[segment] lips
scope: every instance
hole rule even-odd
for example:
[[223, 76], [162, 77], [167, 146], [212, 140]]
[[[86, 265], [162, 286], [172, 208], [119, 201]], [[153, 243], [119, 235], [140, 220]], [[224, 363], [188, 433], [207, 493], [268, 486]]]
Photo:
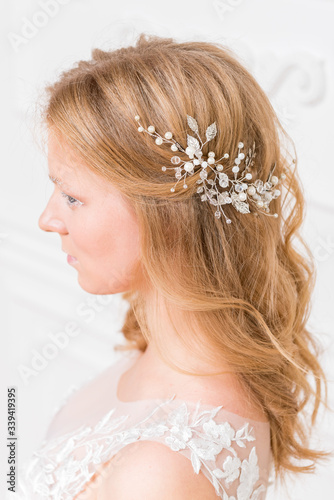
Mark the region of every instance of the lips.
[[67, 255], [67, 261], [69, 264], [73, 264], [77, 262], [78, 262], [76, 258], [70, 255]]

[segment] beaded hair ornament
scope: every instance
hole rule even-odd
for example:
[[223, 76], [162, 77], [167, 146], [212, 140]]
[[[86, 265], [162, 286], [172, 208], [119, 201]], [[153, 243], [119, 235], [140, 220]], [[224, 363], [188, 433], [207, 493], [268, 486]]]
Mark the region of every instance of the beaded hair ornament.
[[[199, 139], [187, 134], [187, 148], [185, 149], [176, 141], [172, 139], [173, 134], [169, 131], [164, 134], [164, 138], [157, 133], [154, 126], [150, 125], [146, 131], [140, 122], [140, 117], [136, 114], [135, 119], [139, 124], [138, 131], [147, 133], [155, 138], [155, 143], [160, 146], [163, 142], [172, 143], [171, 148], [173, 152], [180, 151], [187, 154], [190, 161], [181, 161], [180, 156], [172, 156], [171, 163], [177, 167], [162, 167], [163, 172], [169, 169], [175, 169], [175, 178], [178, 179], [171, 192], [175, 192], [175, 187], [182, 178], [184, 178], [183, 188], [187, 188], [186, 177], [192, 175], [200, 170], [200, 178], [196, 183], [202, 185], [197, 188], [197, 193], [201, 195], [201, 200], [209, 202], [218, 208], [214, 214], [219, 219], [222, 213], [229, 225], [232, 221], [225, 215], [222, 205], [231, 204], [239, 212], [243, 214], [250, 213], [248, 201], [254, 204], [259, 208], [263, 208], [260, 213], [278, 218], [278, 213], [270, 214], [269, 203], [282, 193], [276, 187], [278, 183], [286, 177], [285, 173], [280, 174], [280, 179], [273, 174], [276, 164], [272, 167], [266, 182], [258, 179], [251, 183], [249, 182], [253, 176], [249, 169], [254, 164], [255, 152], [255, 142], [246, 155], [241, 151], [244, 147], [243, 142], [239, 142], [237, 154], [232, 169], [234, 180], [223, 172], [224, 167], [219, 161], [230, 158], [227, 152], [219, 160], [215, 160], [215, 152], [209, 151], [207, 159], [203, 159], [202, 149], [205, 144], [213, 139], [217, 133], [216, 122], [212, 123], [206, 130], [206, 137], [207, 141], [203, 143], [200, 137], [197, 121], [187, 114], [187, 121], [189, 126]], [[214, 179], [207, 179], [209, 168], [215, 175]], [[229, 188], [220, 192], [218, 188], [218, 184], [222, 188]], [[242, 163], [245, 165], [238, 179]], [[195, 172], [195, 167], [200, 166]]]

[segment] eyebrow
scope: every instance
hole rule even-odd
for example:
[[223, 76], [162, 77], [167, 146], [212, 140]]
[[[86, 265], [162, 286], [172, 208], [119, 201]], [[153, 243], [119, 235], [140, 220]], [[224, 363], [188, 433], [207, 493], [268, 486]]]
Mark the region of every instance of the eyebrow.
[[48, 173], [48, 177], [51, 181], [59, 186], [62, 186], [66, 188], [68, 188], [70, 187], [65, 184], [67, 183], [65, 183], [60, 179], [49, 174]]
[[54, 183], [56, 183], [60, 185], [63, 183], [61, 180], [48, 174], [48, 178]]

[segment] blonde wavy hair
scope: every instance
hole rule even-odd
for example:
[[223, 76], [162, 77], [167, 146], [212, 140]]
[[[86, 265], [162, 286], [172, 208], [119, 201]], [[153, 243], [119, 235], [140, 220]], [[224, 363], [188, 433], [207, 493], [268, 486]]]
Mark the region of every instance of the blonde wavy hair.
[[[311, 449], [308, 440], [322, 401], [327, 408], [327, 381], [318, 359], [321, 350], [306, 325], [310, 311], [311, 296], [315, 281], [314, 258], [299, 232], [304, 216], [304, 200], [296, 164], [290, 162], [287, 144], [294, 144], [282, 127], [264, 91], [229, 49], [219, 44], [199, 41], [177, 42], [173, 39], [141, 34], [133, 46], [111, 51], [92, 49], [92, 60], [84, 60], [62, 73], [57, 81], [46, 87], [47, 100], [43, 108], [42, 122], [58, 131], [92, 170], [114, 184], [132, 204], [138, 216], [141, 236], [141, 264], [146, 281], [173, 305], [184, 311], [190, 324], [197, 327], [180, 333], [179, 338], [190, 349], [208, 345], [215, 360], [226, 359], [252, 398], [261, 405], [271, 425], [271, 447], [274, 459], [276, 478], [285, 479], [285, 472], [314, 472], [316, 461], [327, 458], [328, 452]], [[162, 172], [161, 166], [170, 164], [171, 152], [169, 147], [158, 146], [148, 134], [139, 134], [134, 117], [137, 113], [146, 127], [153, 123], [162, 136], [168, 130], [181, 145], [186, 145], [187, 114], [197, 119], [199, 130], [204, 132], [210, 123], [216, 122], [218, 134], [202, 151], [205, 156], [211, 149], [219, 158], [226, 152], [237, 151], [237, 144], [242, 139], [246, 149], [256, 142], [256, 160], [253, 169], [256, 178], [267, 179], [271, 166], [276, 163], [275, 175], [279, 176], [288, 167], [281, 196], [270, 203], [270, 212], [278, 212], [278, 218], [257, 214], [257, 208], [251, 205], [252, 214], [241, 214], [230, 205], [225, 205], [225, 212], [232, 220], [232, 225], [214, 216], [215, 207], [208, 202], [203, 203], [196, 191], [197, 174], [187, 178], [188, 190], [181, 187], [170, 193], [176, 181], [173, 173]], [[134, 288], [123, 294], [129, 305], [122, 331], [128, 343], [115, 349], [146, 349], [151, 337], [145, 306], [145, 294]], [[230, 155], [231, 163], [224, 166], [224, 171], [231, 175], [234, 155]], [[164, 353], [164, 339], [158, 339], [159, 351]], [[295, 238], [300, 244], [299, 252], [292, 244]], [[305, 459], [312, 462], [306, 465], [298, 462]], [[183, 161], [189, 158], [182, 153], [178, 153]]]

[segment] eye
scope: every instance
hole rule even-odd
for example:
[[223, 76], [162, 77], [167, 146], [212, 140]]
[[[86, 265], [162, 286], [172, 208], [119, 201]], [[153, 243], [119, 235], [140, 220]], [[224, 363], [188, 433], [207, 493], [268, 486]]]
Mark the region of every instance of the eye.
[[70, 206], [82, 205], [83, 203], [75, 198], [70, 196], [63, 192], [61, 192], [62, 196], [65, 197], [67, 204]]

